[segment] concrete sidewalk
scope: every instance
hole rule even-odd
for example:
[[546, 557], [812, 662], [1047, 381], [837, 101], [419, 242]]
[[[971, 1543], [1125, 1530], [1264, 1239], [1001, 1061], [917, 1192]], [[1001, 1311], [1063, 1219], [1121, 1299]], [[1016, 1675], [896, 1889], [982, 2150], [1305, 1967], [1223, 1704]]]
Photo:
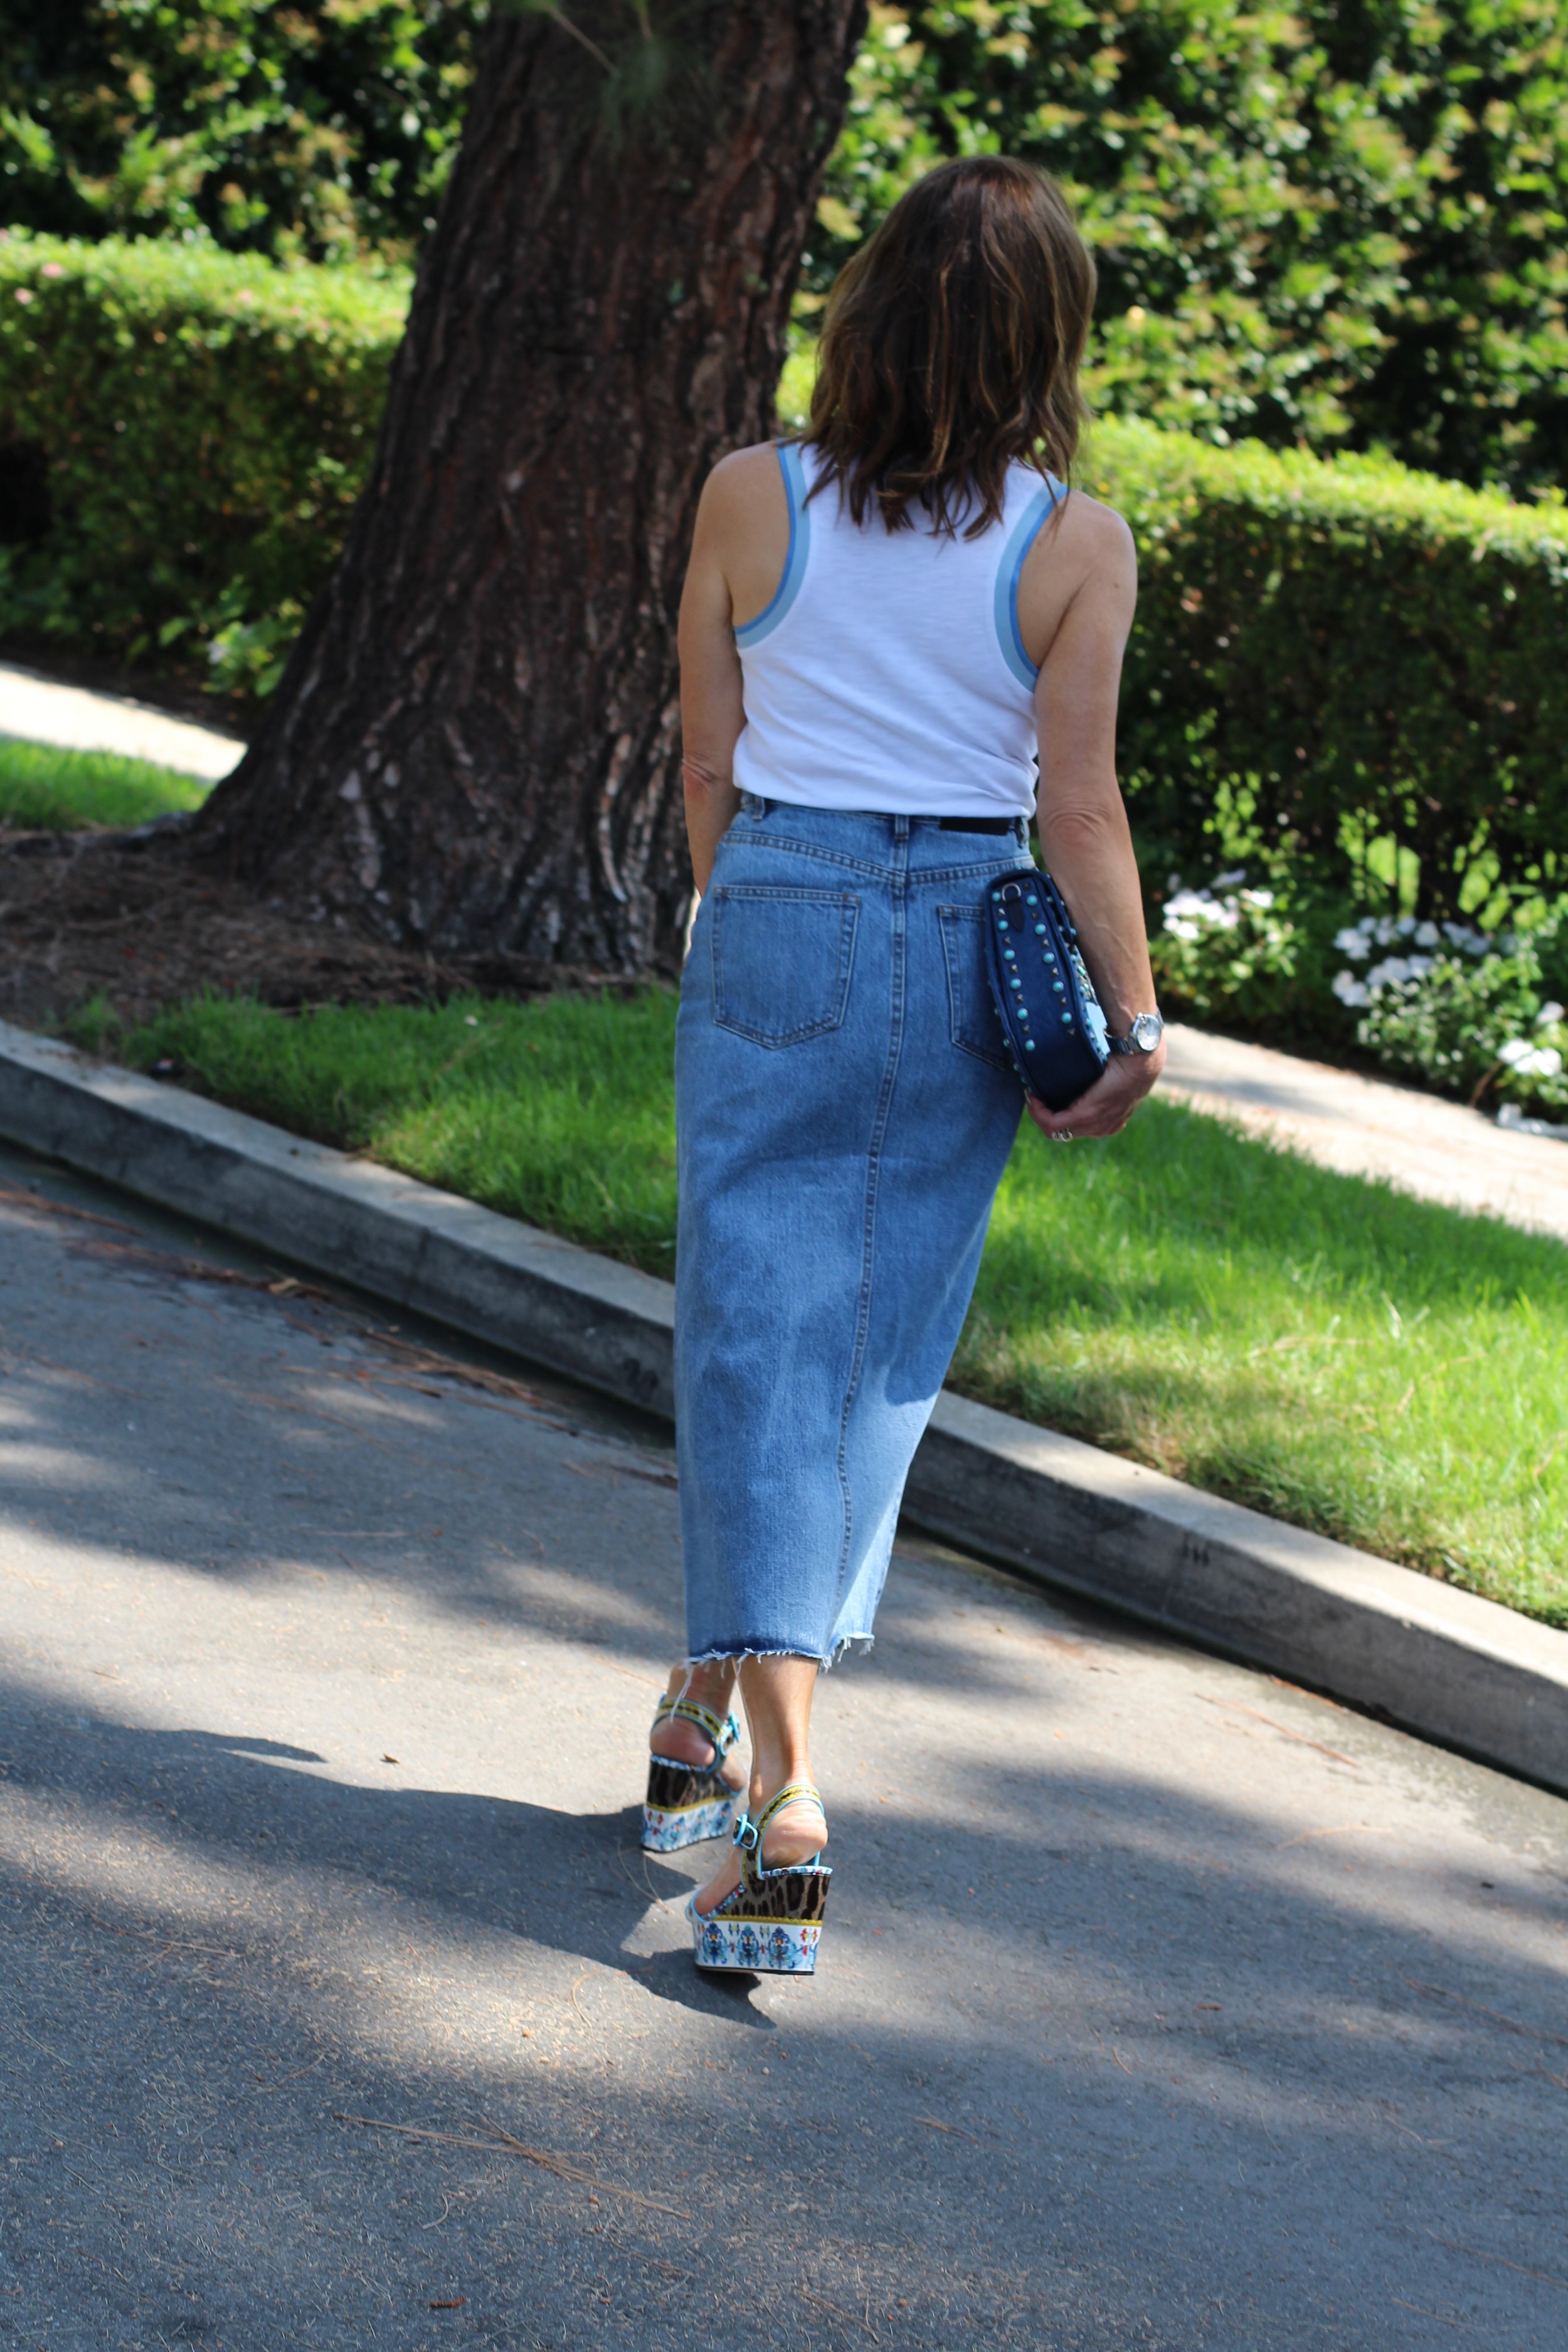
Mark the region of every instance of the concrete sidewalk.
[[1488, 1117], [1456, 1103], [1257, 1045], [1173, 1024], [1162, 1090], [1201, 1110], [1224, 1116], [1327, 1167], [1363, 1178], [1384, 1178], [1401, 1190], [1568, 1240], [1568, 1150], [1561, 1141], [1502, 1129]]
[[30, 669], [0, 661], [0, 735], [70, 749], [112, 751], [216, 782], [234, 768], [246, 747], [239, 740], [222, 731], [181, 719], [134, 699], [59, 683]]
[[1073, 2352], [1377, 2352], [1463, 2342], [1554, 2352], [1568, 2308], [1561, 2165], [1568, 1804], [1274, 1682], [1044, 1597], [928, 1545], [901, 1545], [875, 1653], [824, 1681], [816, 1764], [833, 1817], [834, 1904], [816, 1982], [699, 1980], [673, 1906], [718, 1854], [644, 1859], [635, 1814], [647, 1714], [679, 1637], [677, 1510], [669, 1456], [653, 1428], [333, 1304], [173, 1223], [14, 1156], [0, 1166], [0, 1566], [6, 1602], [1, 1710], [0, 2334], [69, 2352], [482, 2346], [709, 2352], [735, 2344]]

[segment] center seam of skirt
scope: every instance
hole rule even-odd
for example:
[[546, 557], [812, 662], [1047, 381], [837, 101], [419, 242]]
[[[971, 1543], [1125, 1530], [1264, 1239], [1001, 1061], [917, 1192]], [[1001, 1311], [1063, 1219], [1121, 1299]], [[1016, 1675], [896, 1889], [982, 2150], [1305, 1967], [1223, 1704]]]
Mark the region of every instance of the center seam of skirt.
[[870, 1294], [874, 1267], [875, 1227], [881, 1152], [900, 1055], [905, 990], [908, 840], [894, 844], [895, 866], [891, 880], [893, 901], [893, 946], [889, 1047], [879, 1096], [868, 1153], [863, 1244], [863, 1268], [858, 1304], [855, 1346], [841, 1415], [837, 1465], [844, 1514], [844, 1532], [833, 1613], [835, 1626], [842, 1602], [853, 1538], [853, 1500], [847, 1475], [847, 1429], [863, 1368], [868, 1332]]

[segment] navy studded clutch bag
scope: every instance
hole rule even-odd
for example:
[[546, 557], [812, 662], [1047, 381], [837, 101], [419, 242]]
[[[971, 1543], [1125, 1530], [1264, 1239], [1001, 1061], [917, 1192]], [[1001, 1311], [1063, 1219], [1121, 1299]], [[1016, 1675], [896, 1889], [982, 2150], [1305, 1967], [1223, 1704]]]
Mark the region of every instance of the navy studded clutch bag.
[[1025, 1091], [1055, 1111], [1068, 1108], [1100, 1076], [1110, 1057], [1106, 1021], [1078, 945], [1078, 935], [1059, 890], [1050, 877], [1031, 866], [993, 880], [985, 899], [987, 961], [992, 990], [1004, 1034]]

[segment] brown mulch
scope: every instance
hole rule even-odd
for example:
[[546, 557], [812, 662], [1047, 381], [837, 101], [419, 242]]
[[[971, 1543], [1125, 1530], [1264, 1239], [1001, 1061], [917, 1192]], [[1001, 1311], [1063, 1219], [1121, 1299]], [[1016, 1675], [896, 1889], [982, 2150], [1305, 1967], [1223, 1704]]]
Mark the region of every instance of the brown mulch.
[[0, 1018], [30, 1026], [47, 1026], [94, 997], [103, 996], [121, 1020], [134, 1024], [173, 1003], [209, 990], [226, 995], [252, 994], [276, 1006], [296, 1008], [331, 1003], [409, 1003], [436, 1001], [468, 990], [493, 996], [530, 996], [564, 985], [605, 987], [605, 976], [502, 955], [445, 961], [395, 948], [339, 918], [312, 922], [262, 901], [211, 867], [176, 833], [142, 840], [112, 832], [19, 832], [0, 827]]

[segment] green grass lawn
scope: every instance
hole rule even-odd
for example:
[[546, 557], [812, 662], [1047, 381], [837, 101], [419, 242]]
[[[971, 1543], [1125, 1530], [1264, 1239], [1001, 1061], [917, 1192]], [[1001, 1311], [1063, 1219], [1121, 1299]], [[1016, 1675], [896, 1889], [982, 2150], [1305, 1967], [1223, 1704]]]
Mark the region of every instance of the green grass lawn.
[[192, 810], [202, 803], [211, 788], [205, 781], [137, 760], [103, 752], [73, 751], [14, 740], [0, 739], [0, 824], [22, 829], [78, 830], [95, 825], [130, 828], [171, 811]]
[[[1321, 1170], [1157, 1097], [1114, 1142], [1051, 1150], [1026, 1129], [1001, 1191], [979, 1288], [952, 1374], [960, 1391], [1568, 1627], [1568, 1255], [1560, 1244]], [[85, 1020], [78, 1034], [143, 1068], [168, 1058], [183, 1081], [301, 1133], [352, 1149], [665, 1276], [672, 1272], [676, 1198], [671, 1076], [675, 1000], [656, 990], [626, 998], [562, 996], [521, 1005], [469, 999], [436, 1009], [322, 1009], [302, 1019], [216, 998], [179, 1008], [128, 1035]]]

